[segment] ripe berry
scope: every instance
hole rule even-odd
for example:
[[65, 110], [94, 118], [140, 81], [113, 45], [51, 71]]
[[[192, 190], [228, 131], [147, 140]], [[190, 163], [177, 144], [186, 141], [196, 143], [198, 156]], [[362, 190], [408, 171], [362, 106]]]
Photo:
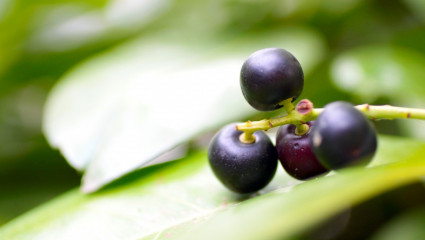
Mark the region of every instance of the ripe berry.
[[316, 121], [316, 126], [311, 130], [310, 139], [314, 152], [322, 164], [329, 169], [338, 169], [350, 165], [367, 164], [372, 159], [377, 147], [377, 137], [373, 126], [369, 120], [359, 111], [350, 104], [345, 102], [335, 102], [327, 105]]
[[296, 126], [291, 124], [282, 126], [278, 129], [276, 140], [276, 147], [279, 159], [286, 172], [293, 177], [300, 180], [304, 180], [328, 172], [328, 171], [317, 159], [312, 150], [309, 139], [309, 135], [313, 127], [314, 129], [315, 122], [307, 122], [310, 128], [306, 134], [300, 136], [295, 134]]
[[255, 142], [250, 144], [243, 143], [238, 139], [243, 132], [237, 131], [234, 123], [224, 127], [220, 132], [215, 135], [210, 144], [208, 155], [210, 164], [213, 171], [216, 176], [226, 187], [235, 192], [242, 193], [250, 193], [259, 190], [267, 185], [271, 180], [276, 172], [277, 164], [277, 154], [274, 146], [268, 137], [264, 132], [258, 131], [254, 133], [255, 138]]
[[251, 106], [260, 111], [270, 111], [283, 107], [279, 104], [284, 100], [291, 98], [294, 100], [301, 94], [303, 88], [304, 80], [303, 72], [299, 62], [292, 54], [285, 50], [278, 48], [267, 48], [255, 52], [245, 61], [242, 67], [240, 77], [240, 83], [243, 94], [245, 98]]

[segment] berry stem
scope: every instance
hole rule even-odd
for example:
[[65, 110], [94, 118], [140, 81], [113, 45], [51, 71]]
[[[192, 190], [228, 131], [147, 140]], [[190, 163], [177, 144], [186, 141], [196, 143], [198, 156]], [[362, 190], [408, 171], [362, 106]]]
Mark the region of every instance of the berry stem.
[[289, 99], [284, 100], [278, 105], [282, 105], [285, 110], [288, 114], [292, 112], [295, 108], [292, 102], [293, 100], [293, 98], [289, 98]]
[[[285, 116], [273, 119], [267, 119], [238, 124], [236, 126], [237, 130], [252, 133], [261, 130], [268, 130], [272, 128], [288, 124], [301, 125], [309, 121], [315, 120], [323, 112], [324, 108], [313, 108], [312, 103], [308, 100], [304, 99], [299, 102], [296, 107], [295, 110], [291, 111]], [[391, 120], [399, 118], [406, 119], [418, 119], [425, 120], [425, 109], [410, 108], [398, 107], [387, 105], [378, 106], [376, 105], [363, 104], [354, 106], [367, 117], [373, 120], [384, 119]]]
[[410, 119], [408, 118], [416, 119], [425, 120], [425, 109], [411, 108], [399, 107], [387, 105], [377, 106], [366, 104], [356, 106], [356, 108], [369, 118], [373, 120], [380, 119], [384, 119], [391, 120], [399, 118], [404, 119]]
[[251, 132], [261, 130], [268, 130], [274, 127], [280, 126], [288, 124], [298, 124], [307, 122], [313, 120], [315, 120], [318, 116], [324, 109], [313, 109], [307, 114], [301, 114], [297, 111], [293, 111], [287, 115], [279, 118], [271, 119], [266, 119], [258, 121], [253, 121], [249, 124], [243, 123], [236, 125], [237, 130], [242, 131], [247, 131]]
[[299, 124], [297, 125], [296, 126], [295, 133], [296, 135], [301, 136], [307, 133], [310, 128], [308, 125], [309, 124]]
[[239, 140], [243, 143], [247, 144], [251, 144], [255, 142], [255, 138], [252, 131], [243, 131], [245, 132], [241, 134], [239, 138]]

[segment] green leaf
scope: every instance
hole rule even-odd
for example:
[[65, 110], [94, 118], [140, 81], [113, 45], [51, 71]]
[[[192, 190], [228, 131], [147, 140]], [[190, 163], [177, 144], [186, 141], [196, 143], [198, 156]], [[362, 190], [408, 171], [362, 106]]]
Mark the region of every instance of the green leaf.
[[307, 29], [299, 28], [287, 28], [277, 30], [238, 36], [225, 41], [219, 40], [212, 41], [198, 36], [168, 33], [161, 33], [151, 37], [137, 40], [102, 55], [81, 65], [62, 79], [53, 90], [48, 99], [44, 116], [44, 131], [50, 144], [60, 150], [72, 166], [84, 172], [82, 188], [85, 192], [94, 191], [125, 174], [147, 164], [157, 156], [202, 132], [215, 128], [232, 121], [239, 121], [255, 113], [245, 101], [239, 88], [239, 73], [241, 65], [246, 57], [255, 50], [271, 46], [289, 49], [299, 58], [306, 72], [319, 62], [323, 53], [323, 43], [319, 35]]
[[[379, 148], [372, 168], [351, 168], [306, 182], [293, 181], [280, 167], [274, 181], [258, 196], [246, 196], [234, 194], [225, 189], [215, 178], [208, 166], [205, 152], [194, 153], [182, 160], [142, 169], [118, 181], [101, 191], [88, 195], [73, 191], [11, 222], [0, 229], [0, 239], [104, 239], [169, 239], [247, 239], [284, 239], [306, 230], [343, 209], [377, 195], [383, 192], [417, 180], [425, 174], [425, 143], [393, 137], [379, 137]], [[413, 143], [409, 148], [403, 148], [406, 143]], [[387, 155], [387, 150], [395, 154]]]
[[422, 208], [413, 210], [406, 213], [402, 214], [389, 222], [380, 229], [371, 239], [374, 240], [396, 240], [401, 239], [406, 240], [410, 240], [425, 239], [425, 210], [422, 206]]
[[331, 67], [332, 77], [334, 83], [341, 89], [359, 96], [363, 100], [369, 102], [383, 96], [396, 99], [415, 98], [422, 98], [425, 91], [425, 86], [421, 83], [425, 76], [423, 69], [425, 68], [425, 56], [421, 54], [408, 49], [394, 46], [377, 45], [365, 46], [347, 51], [342, 54], [335, 59]]
[[424, 21], [425, 19], [425, 13], [424, 15], [425, 9], [425, 4], [423, 1], [419, 0], [404, 0], [405, 3], [409, 9], [413, 12], [419, 17], [421, 17]]

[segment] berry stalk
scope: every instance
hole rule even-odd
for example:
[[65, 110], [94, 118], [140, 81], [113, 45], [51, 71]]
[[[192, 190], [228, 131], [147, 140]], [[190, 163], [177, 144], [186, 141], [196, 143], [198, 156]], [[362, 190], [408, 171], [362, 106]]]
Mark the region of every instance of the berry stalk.
[[408, 118], [416, 119], [425, 120], [425, 109], [411, 108], [399, 107], [387, 105], [377, 106], [375, 105], [363, 104], [355, 106], [358, 110], [362, 112], [365, 116], [373, 120], [382, 119], [391, 120], [399, 118], [400, 119], [410, 119]]
[[[272, 128], [288, 124], [301, 125], [309, 121], [316, 120], [319, 115], [323, 112], [324, 108], [313, 108], [311, 101], [304, 99], [299, 102], [294, 109], [285, 116], [273, 119], [266, 119], [258, 121], [251, 121], [248, 123], [241, 123], [236, 125], [236, 130], [243, 131], [246, 133], [251, 134], [256, 131], [263, 130], [268, 130]], [[388, 120], [399, 119], [416, 119], [425, 120], [425, 109], [409, 108], [386, 105], [379, 106], [375, 105], [364, 104], [355, 106], [356, 110], [357, 109], [370, 119], [375, 120], [384, 119]]]

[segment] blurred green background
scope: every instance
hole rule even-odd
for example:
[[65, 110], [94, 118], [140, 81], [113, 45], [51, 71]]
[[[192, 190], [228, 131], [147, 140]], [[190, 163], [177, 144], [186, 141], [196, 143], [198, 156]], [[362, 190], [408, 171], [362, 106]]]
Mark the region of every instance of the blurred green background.
[[[50, 148], [42, 134], [41, 128], [43, 105], [49, 91], [60, 77], [74, 66], [87, 58], [128, 40], [169, 31], [185, 36], [220, 41], [231, 39], [243, 34], [261, 37], [262, 32], [268, 29], [279, 31], [291, 28], [302, 28], [314, 32], [324, 44], [323, 49], [316, 50], [321, 54], [320, 61], [306, 76], [306, 86], [302, 97], [311, 99], [317, 107], [336, 100], [346, 100], [355, 103], [390, 104], [414, 107], [425, 107], [425, 1], [419, 0], [370, 1], [362, 0], [289, 0], [277, 1], [231, 0], [205, 1], [183, 0], [179, 1], [167, 0], [65, 0], [61, 1], [45, 0], [34, 1], [16, 0], [0, 0], [0, 225], [44, 202], [66, 191], [79, 185], [80, 175], [70, 167], [57, 151]], [[425, 124], [415, 121], [408, 122], [377, 122], [379, 133], [402, 135], [425, 140]]]

